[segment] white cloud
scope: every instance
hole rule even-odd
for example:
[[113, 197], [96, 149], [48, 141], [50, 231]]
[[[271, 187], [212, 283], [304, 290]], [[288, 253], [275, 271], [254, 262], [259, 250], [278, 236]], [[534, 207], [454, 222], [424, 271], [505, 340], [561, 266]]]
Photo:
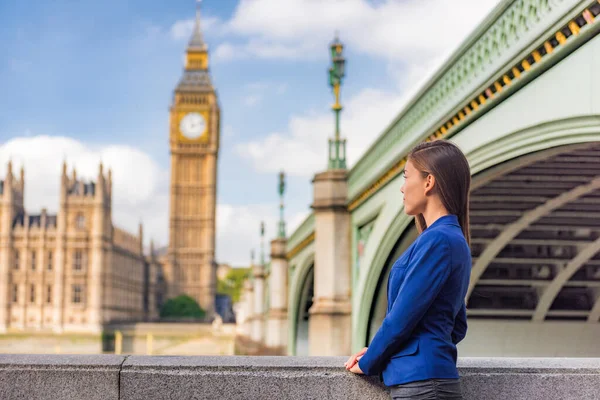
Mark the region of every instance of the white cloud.
[[243, 102], [246, 106], [251, 107], [255, 106], [261, 103], [264, 97], [272, 94], [275, 95], [282, 95], [287, 91], [288, 85], [287, 83], [280, 83], [264, 81], [259, 81], [257, 82], [252, 82], [244, 85], [243, 88], [245, 93], [247, 93], [243, 99]]
[[[217, 208], [217, 254], [219, 263], [228, 263], [235, 266], [247, 266], [250, 262], [250, 251], [254, 249], [256, 262], [260, 257], [260, 224], [263, 220], [265, 224], [265, 234], [264, 247], [265, 259], [269, 260], [270, 248], [270, 241], [276, 237], [278, 224], [278, 204], [254, 204], [237, 206], [225, 204], [220, 204]], [[293, 232], [306, 217], [306, 213], [293, 213], [287, 220], [287, 233]]]
[[227, 61], [235, 59], [237, 56], [236, 51], [237, 51], [236, 47], [229, 43], [223, 43], [218, 46], [214, 52], [213, 56], [216, 61]]
[[99, 164], [102, 160], [106, 171], [111, 167], [113, 179], [113, 224], [136, 234], [139, 221], [144, 223], [146, 240], [153, 238], [159, 243], [165, 243], [168, 238], [168, 174], [163, 170], [146, 154], [136, 149], [126, 146], [89, 146], [69, 137], [32, 136], [13, 139], [0, 146], [0, 176], [5, 177], [7, 160], [13, 159], [13, 167], [17, 169], [24, 165], [25, 173], [25, 208], [32, 214], [39, 213], [43, 207], [54, 213], [58, 211], [59, 203], [60, 178], [63, 160], [67, 161], [69, 176], [75, 166], [78, 177], [87, 181], [97, 179]]
[[[408, 101], [466, 36], [498, 2], [498, 0], [463, 0], [459, 2], [405, 0], [388, 0], [375, 3], [364, 0], [345, 0], [342, 7], [338, 0], [291, 0], [284, 2], [277, 0], [241, 0], [232, 19], [228, 23], [228, 30], [247, 37], [247, 43], [234, 50], [237, 56], [292, 58], [301, 54], [302, 58], [327, 57], [327, 52], [323, 50], [336, 29], [341, 29], [341, 40], [353, 50], [387, 63], [388, 73], [394, 85], [387, 91], [366, 88], [345, 102], [341, 120], [341, 133], [347, 140], [347, 159], [350, 166], [354, 164], [371, 143], [377, 138]], [[328, 139], [334, 134], [334, 118], [332, 112], [306, 113], [292, 115], [285, 131], [273, 132], [262, 138], [237, 145], [236, 152], [251, 163], [259, 172], [275, 172], [284, 166], [291, 175], [310, 176], [327, 166]]]
[[388, 0], [376, 3], [365, 0], [294, 0], [241, 0], [232, 17], [227, 23], [227, 31], [247, 38], [247, 42], [236, 49], [235, 53], [238, 57], [253, 56], [264, 58], [325, 58], [328, 54], [324, 46], [332, 40], [334, 31], [339, 30], [342, 41], [356, 51], [390, 60], [415, 62], [425, 57], [433, 57], [454, 48], [498, 2], [498, 0], [463, 0], [459, 2], [450, 2], [446, 0]]
[[[46, 207], [51, 214], [58, 212], [60, 180], [63, 160], [67, 161], [69, 176], [75, 166], [78, 177], [86, 181], [97, 179], [99, 163], [103, 162], [106, 174], [111, 167], [113, 179], [113, 224], [137, 235], [139, 221], [143, 223], [146, 246], [153, 239], [158, 247], [168, 244], [169, 175], [167, 170], [161, 168], [149, 155], [128, 146], [108, 145], [90, 146], [71, 138], [51, 136], [33, 136], [12, 139], [0, 146], [0, 179], [4, 179], [8, 160], [12, 159], [14, 172], [18, 175], [21, 166], [25, 167], [25, 207], [29, 213], [36, 214]], [[278, 205], [274, 204], [238, 206], [224, 204], [217, 205], [217, 260], [237, 265], [248, 265], [250, 248], [259, 249], [259, 224], [262, 219], [266, 224], [265, 252], [269, 253], [268, 242], [276, 233], [276, 223], [278, 216]], [[302, 215], [293, 214], [289, 220], [292, 226], [297, 226], [303, 219]]]
[[194, 22], [193, 18], [188, 20], [180, 20], [175, 22], [171, 27], [170, 31], [171, 37], [175, 40], [190, 39], [194, 26]]
[[[194, 18], [190, 19], [180, 20], [174, 22], [170, 29], [170, 35], [173, 40], [186, 40], [190, 38], [192, 34], [195, 22]], [[221, 20], [216, 17], [210, 17], [202, 16], [201, 29], [204, 34], [219, 35], [224, 33], [224, 27]]]
[[[270, 173], [277, 172], [285, 166], [286, 173], [296, 176], [309, 176], [327, 167], [327, 159], [328, 139], [334, 135], [334, 117], [333, 112], [324, 112], [317, 114], [309, 114], [291, 117], [286, 132], [272, 133], [263, 138], [237, 145], [236, 152], [242, 157], [250, 161], [256, 170]], [[394, 94], [376, 90], [365, 89], [346, 103], [342, 112], [341, 125], [341, 136], [347, 138], [347, 158], [350, 164], [355, 162], [370, 143], [381, 133], [398, 111], [405, 99]]]
[[256, 57], [271, 60], [296, 60], [300, 58], [313, 60], [319, 58], [319, 54], [315, 52], [316, 47], [309, 43], [294, 43], [290, 44], [280, 43], [276, 41], [260, 39], [252, 39], [244, 44], [233, 44], [229, 42], [224, 42], [217, 47], [214, 58], [218, 61], [226, 61], [242, 59], [250, 57]]
[[252, 107], [256, 105], [261, 102], [262, 98], [262, 96], [258, 94], [252, 94], [254, 95], [250, 95], [244, 98], [244, 104], [249, 107]]

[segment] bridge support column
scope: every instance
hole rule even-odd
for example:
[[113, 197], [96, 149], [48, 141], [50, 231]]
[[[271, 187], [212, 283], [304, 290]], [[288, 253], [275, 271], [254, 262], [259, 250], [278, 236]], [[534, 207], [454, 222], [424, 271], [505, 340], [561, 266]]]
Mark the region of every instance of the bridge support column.
[[264, 315], [265, 309], [264, 300], [264, 282], [265, 276], [264, 267], [261, 265], [254, 265], [253, 268], [254, 282], [253, 293], [254, 297], [253, 306], [253, 314], [251, 318], [252, 329], [251, 338], [254, 343], [264, 343]]
[[309, 355], [314, 356], [325, 356], [348, 355], [351, 351], [351, 280], [350, 241], [350, 214], [347, 208], [348, 174], [346, 169], [334, 169], [317, 174], [314, 178], [314, 200], [312, 206], [315, 216], [315, 236], [314, 299], [309, 312]]
[[287, 330], [288, 280], [288, 264], [286, 256], [286, 250], [287, 240], [284, 238], [278, 238], [271, 241], [271, 269], [269, 279], [270, 302], [269, 317], [267, 324], [267, 338], [266, 345], [276, 350], [282, 354], [286, 354], [287, 350], [287, 342], [288, 334]]
[[238, 334], [246, 338], [250, 338], [252, 330], [251, 323], [251, 318], [253, 314], [253, 288], [252, 283], [248, 278], [244, 283], [241, 296], [240, 309], [236, 321], [238, 325]]

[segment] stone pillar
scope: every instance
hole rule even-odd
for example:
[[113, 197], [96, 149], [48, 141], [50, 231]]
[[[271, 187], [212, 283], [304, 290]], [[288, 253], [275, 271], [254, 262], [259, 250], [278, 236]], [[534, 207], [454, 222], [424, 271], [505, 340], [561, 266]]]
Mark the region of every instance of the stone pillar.
[[8, 163], [8, 172], [4, 184], [3, 193], [0, 197], [0, 333], [6, 332], [10, 322], [10, 301], [11, 303], [9, 284], [10, 269], [13, 263], [12, 259], [14, 254], [12, 240], [12, 224], [14, 217], [12, 163]]
[[91, 250], [91, 261], [89, 267], [88, 292], [89, 294], [88, 308], [89, 312], [89, 325], [91, 330], [98, 333], [102, 331], [104, 304], [104, 287], [103, 278], [105, 266], [105, 261], [107, 252], [104, 244], [106, 235], [105, 228], [105, 222], [107, 211], [107, 206], [105, 186], [102, 165], [100, 165], [94, 203], [94, 208], [92, 225]]
[[238, 314], [236, 317], [236, 321], [238, 325], [238, 334], [246, 338], [250, 338], [252, 330], [251, 327], [251, 319], [253, 312], [253, 290], [252, 283], [250, 279], [246, 279], [243, 286], [241, 297], [241, 299], [238, 310]]
[[335, 169], [316, 174], [314, 180], [314, 199], [312, 207], [315, 215], [315, 233], [314, 302], [309, 311], [309, 356], [336, 356], [349, 355], [351, 351], [351, 301], [350, 214], [347, 209], [347, 171], [343, 169]]
[[53, 267], [54, 271], [53, 302], [53, 331], [56, 333], [62, 333], [64, 328], [64, 310], [66, 303], [65, 299], [70, 299], [71, 293], [71, 287], [65, 286], [66, 264], [67, 256], [66, 252], [67, 232], [67, 211], [68, 207], [67, 198], [67, 188], [69, 181], [66, 172], [66, 163], [63, 163], [63, 169], [61, 178], [60, 193], [60, 205], [57, 217], [57, 231], [54, 263]]
[[264, 299], [264, 283], [265, 275], [264, 266], [260, 265], [255, 265], [253, 268], [254, 281], [253, 290], [253, 306], [251, 339], [257, 343], [263, 343], [264, 339], [264, 314], [265, 310]]
[[277, 238], [271, 242], [271, 270], [269, 278], [270, 304], [269, 316], [267, 323], [267, 337], [266, 346], [281, 350], [282, 354], [286, 354], [288, 334], [287, 330], [288, 282], [288, 264], [286, 256], [286, 250], [287, 240], [284, 238]]

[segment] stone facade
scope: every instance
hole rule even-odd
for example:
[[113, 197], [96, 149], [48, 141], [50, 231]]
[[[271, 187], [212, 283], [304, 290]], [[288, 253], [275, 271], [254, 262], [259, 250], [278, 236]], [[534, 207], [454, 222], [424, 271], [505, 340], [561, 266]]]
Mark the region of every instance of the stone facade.
[[169, 244], [165, 252], [155, 252], [152, 244], [148, 257], [143, 252], [143, 235], [141, 224], [137, 234], [131, 234], [112, 225], [112, 179], [110, 169], [105, 177], [101, 164], [96, 182], [85, 182], [77, 177], [75, 169], [69, 178], [65, 163], [60, 183], [60, 201], [58, 214], [52, 215], [43, 210], [38, 215], [29, 215], [24, 208], [24, 170], [15, 178], [10, 163], [6, 178], [0, 185], [0, 333], [11, 330], [100, 333], [104, 325], [111, 322], [152, 320], [158, 318], [158, 310], [164, 300], [184, 293], [193, 297], [206, 312], [209, 319], [214, 315], [217, 277], [217, 264], [215, 260], [215, 227], [217, 163], [219, 145], [220, 113], [217, 96], [208, 71], [208, 51], [200, 27], [200, 12], [198, 8], [195, 28], [187, 49], [184, 73], [174, 92], [170, 118], [170, 134], [171, 170]]
[[24, 207], [25, 186], [23, 168], [19, 178], [15, 177], [9, 162], [6, 178], [0, 182], [0, 331], [40, 331], [100, 333], [104, 324], [112, 321], [153, 319], [157, 317], [157, 297], [160, 302], [157, 286], [161, 266], [151, 257], [147, 258], [143, 252], [143, 234], [141, 224], [137, 236], [114, 226], [112, 220], [112, 178], [110, 169], [105, 176], [100, 164], [96, 182], [86, 182], [78, 178], [75, 170], [68, 177], [65, 163], [60, 181], [60, 202], [57, 215], [50, 214], [44, 209], [37, 215], [28, 214]]

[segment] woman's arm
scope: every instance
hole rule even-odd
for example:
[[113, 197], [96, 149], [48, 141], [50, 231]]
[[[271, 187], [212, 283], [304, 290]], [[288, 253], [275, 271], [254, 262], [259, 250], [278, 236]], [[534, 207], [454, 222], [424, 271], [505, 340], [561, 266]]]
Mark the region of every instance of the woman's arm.
[[419, 240], [408, 263], [406, 277], [399, 290], [390, 312], [385, 318], [363, 357], [358, 362], [361, 370], [367, 375], [376, 375], [384, 368], [389, 358], [401, 348], [437, 296], [450, 273], [451, 265], [451, 254], [447, 239], [439, 232], [433, 231], [423, 235]]
[[457, 344], [463, 340], [466, 335], [467, 329], [467, 325], [466, 306], [464, 302], [463, 302], [462, 306], [456, 317], [453, 330], [451, 335], [453, 344]]

